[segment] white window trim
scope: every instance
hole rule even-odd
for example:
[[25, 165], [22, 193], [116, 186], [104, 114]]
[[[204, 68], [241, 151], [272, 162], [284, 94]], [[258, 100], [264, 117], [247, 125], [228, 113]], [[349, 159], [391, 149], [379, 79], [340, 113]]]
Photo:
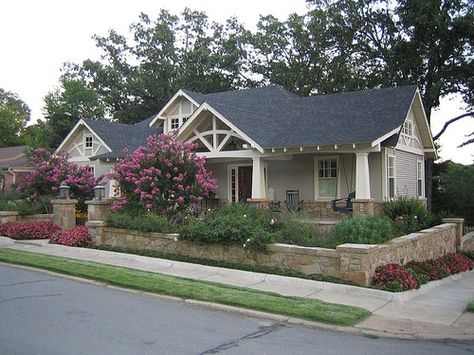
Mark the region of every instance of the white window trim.
[[389, 181], [390, 177], [389, 172], [389, 162], [390, 158], [393, 158], [393, 169], [394, 189], [394, 197], [392, 198], [396, 199], [397, 197], [397, 182], [396, 165], [397, 167], [396, 160], [396, 155], [391, 153], [387, 152], [386, 163], [385, 172], [386, 170], [386, 183], [385, 181], [386, 187], [386, 200], [391, 200], [390, 191], [390, 186]]
[[[87, 149], [91, 149], [91, 150], [93, 149], [94, 141], [94, 136], [91, 134], [85, 134], [84, 137], [84, 147], [85, 151]], [[87, 138], [91, 138], [91, 142], [92, 144], [89, 148], [87, 145]]]
[[[340, 198], [341, 180], [341, 170], [339, 156], [316, 156], [314, 159], [314, 199], [317, 201], [330, 201], [334, 199]], [[319, 197], [319, 160], [328, 160], [330, 159], [335, 159], [337, 168], [337, 176], [336, 197], [333, 198], [329, 197]]]
[[[227, 168], [227, 198], [228, 198], [227, 202], [228, 204], [232, 204], [232, 196], [231, 175], [232, 169], [237, 169], [236, 180], [236, 195], [237, 197], [239, 193], [238, 188], [238, 168], [248, 166], [253, 167], [253, 163], [242, 163], [240, 164], [229, 164]], [[264, 163], [265, 184], [268, 188], [268, 163]], [[235, 203], [238, 203], [237, 199]]]
[[[168, 116], [168, 120], [167, 124], [168, 130], [169, 132], [173, 132], [181, 128], [182, 126], [185, 122], [184, 123], [185, 118], [187, 120], [192, 115], [195, 110], [195, 105], [191, 102], [190, 101], [191, 107], [191, 112], [187, 113], [183, 113], [182, 101], [175, 103], [178, 107], [178, 114]], [[178, 122], [178, 127], [176, 128], [172, 128], [172, 120], [177, 118]]]
[[[416, 162], [416, 198], [419, 199], [424, 199], [425, 197], [425, 164], [424, 159], [417, 157]], [[421, 180], [421, 196], [418, 195], [418, 180]], [[418, 164], [421, 163], [421, 177], [420, 179], [418, 177]]]

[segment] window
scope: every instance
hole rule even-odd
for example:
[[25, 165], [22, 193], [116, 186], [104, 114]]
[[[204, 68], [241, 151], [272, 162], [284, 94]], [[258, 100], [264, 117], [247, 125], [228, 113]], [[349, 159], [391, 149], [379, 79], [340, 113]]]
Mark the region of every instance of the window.
[[171, 122], [171, 128], [170, 126], [171, 130], [173, 130], [178, 129], [180, 126], [180, 119], [178, 118], [172, 118], [170, 122]]
[[91, 149], [93, 146], [93, 136], [91, 135], [87, 135], [89, 136], [85, 136], [85, 148], [87, 149]]
[[411, 120], [407, 119], [404, 124], [402, 128], [402, 134], [409, 135], [407, 136], [412, 136], [413, 134], [413, 124]]
[[419, 160], [417, 162], [417, 197], [422, 198], [420, 197], [424, 197], [423, 190], [423, 180], [424, 170], [423, 161]]
[[88, 171], [91, 172], [95, 177], [95, 167], [93, 166], [88, 166]]
[[395, 157], [393, 156], [388, 156], [387, 172], [388, 180], [388, 195], [389, 199], [394, 199], [395, 197]]
[[330, 158], [326, 159], [318, 159], [318, 197], [323, 198], [335, 198], [337, 194], [338, 170], [337, 158]]

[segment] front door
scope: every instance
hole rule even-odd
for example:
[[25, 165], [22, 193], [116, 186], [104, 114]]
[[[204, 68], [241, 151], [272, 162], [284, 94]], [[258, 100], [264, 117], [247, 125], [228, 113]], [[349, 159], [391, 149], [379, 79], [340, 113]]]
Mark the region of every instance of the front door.
[[247, 199], [251, 198], [252, 178], [252, 166], [242, 166], [238, 168], [238, 202], [242, 203], [246, 203]]
[[252, 166], [231, 166], [229, 171], [230, 175], [230, 193], [229, 195], [231, 203], [246, 203], [248, 198], [251, 198], [252, 178]]

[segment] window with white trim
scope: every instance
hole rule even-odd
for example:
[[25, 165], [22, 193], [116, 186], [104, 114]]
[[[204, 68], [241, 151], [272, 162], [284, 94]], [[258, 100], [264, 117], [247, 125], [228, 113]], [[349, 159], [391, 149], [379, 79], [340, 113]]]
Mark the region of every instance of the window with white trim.
[[180, 126], [180, 119], [178, 118], [171, 118], [170, 122], [170, 126], [171, 130], [174, 130], [179, 128]]
[[322, 159], [318, 159], [318, 197], [323, 198], [335, 198], [337, 194], [338, 176], [338, 169], [337, 158], [324, 158]]
[[395, 197], [395, 156], [388, 156], [387, 165], [388, 190], [387, 188], [387, 190], [389, 199], [394, 199]]
[[417, 197], [421, 198], [424, 197], [423, 189], [424, 165], [422, 160], [417, 160]]
[[86, 135], [85, 138], [85, 149], [92, 149], [93, 147], [93, 136], [91, 135]]
[[88, 166], [88, 171], [94, 175], [95, 177], [95, 166]]

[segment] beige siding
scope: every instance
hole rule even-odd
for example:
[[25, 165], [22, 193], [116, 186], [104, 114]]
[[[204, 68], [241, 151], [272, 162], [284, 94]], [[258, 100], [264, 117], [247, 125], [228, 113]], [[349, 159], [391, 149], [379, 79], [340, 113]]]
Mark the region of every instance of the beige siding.
[[378, 201], [382, 201], [382, 169], [381, 152], [371, 153], [370, 152], [369, 157], [370, 182], [371, 197]]
[[411, 153], [399, 150], [395, 150], [396, 162], [396, 192], [397, 196], [412, 197], [416, 197], [416, 182], [417, 184], [416, 165], [417, 159], [423, 159], [423, 156], [418, 155]]

